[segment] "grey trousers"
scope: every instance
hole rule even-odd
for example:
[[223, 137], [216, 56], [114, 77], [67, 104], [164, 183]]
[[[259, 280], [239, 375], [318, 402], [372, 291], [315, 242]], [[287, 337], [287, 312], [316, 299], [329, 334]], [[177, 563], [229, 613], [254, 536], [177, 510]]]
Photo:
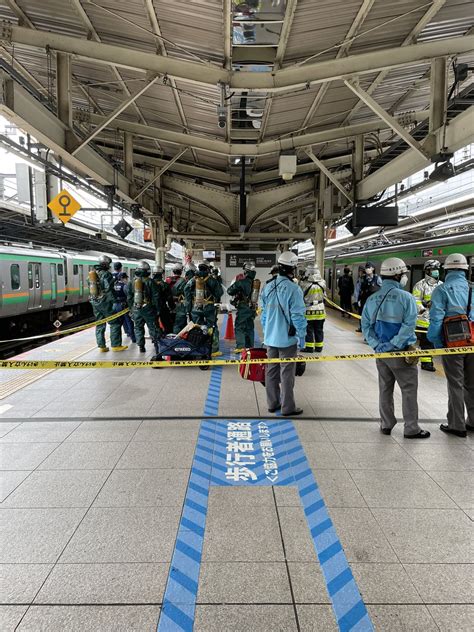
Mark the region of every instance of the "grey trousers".
[[[274, 409], [281, 405], [282, 415], [291, 413], [295, 411], [296, 407], [294, 396], [295, 369], [296, 367], [295, 363], [285, 363], [283, 364], [268, 364], [266, 368], [266, 374], [265, 381], [266, 385], [267, 403], [269, 409]], [[267, 346], [267, 358], [288, 358], [297, 356], [297, 345], [293, 345], [285, 348]]]
[[390, 358], [388, 359], [377, 359], [376, 364], [379, 376], [379, 408], [381, 420], [381, 427], [392, 429], [397, 422], [394, 412], [394, 388], [395, 382], [399, 385], [402, 396], [402, 409], [405, 426], [404, 435], [414, 435], [422, 430], [418, 424], [418, 406], [417, 399], [418, 377], [418, 365], [411, 366], [407, 365], [403, 358]]
[[449, 428], [464, 431], [465, 429], [465, 422], [464, 405], [467, 410], [467, 423], [474, 427], [474, 355], [466, 354], [464, 355], [442, 356], [442, 361], [446, 376], [448, 385], [448, 409], [447, 418]]

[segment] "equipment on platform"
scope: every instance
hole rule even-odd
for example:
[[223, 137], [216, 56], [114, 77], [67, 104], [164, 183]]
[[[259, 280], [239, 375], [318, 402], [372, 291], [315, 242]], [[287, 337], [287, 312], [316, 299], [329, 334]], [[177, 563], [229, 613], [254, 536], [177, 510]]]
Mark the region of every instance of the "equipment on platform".
[[135, 277], [134, 282], [134, 305], [137, 309], [143, 307], [144, 301], [144, 286], [142, 277]]
[[[246, 364], [245, 362], [239, 365], [239, 372], [242, 378], [251, 381], [259, 382], [265, 387], [265, 364], [255, 363], [257, 364]], [[251, 348], [249, 349], [244, 349], [241, 354], [241, 361], [256, 360], [267, 360], [267, 353], [266, 349], [258, 348]], [[303, 375], [306, 368], [305, 360], [299, 359], [296, 361], [295, 374], [298, 378]]]
[[252, 285], [252, 290], [250, 300], [252, 307], [256, 308], [258, 306], [259, 294], [260, 294], [261, 282], [259, 279], [255, 278]]
[[194, 307], [202, 307], [205, 302], [205, 279], [199, 275], [195, 277], [195, 292]]
[[88, 274], [89, 287], [89, 291], [91, 299], [96, 300], [100, 297], [101, 293], [99, 278], [97, 273], [95, 269], [91, 269]]

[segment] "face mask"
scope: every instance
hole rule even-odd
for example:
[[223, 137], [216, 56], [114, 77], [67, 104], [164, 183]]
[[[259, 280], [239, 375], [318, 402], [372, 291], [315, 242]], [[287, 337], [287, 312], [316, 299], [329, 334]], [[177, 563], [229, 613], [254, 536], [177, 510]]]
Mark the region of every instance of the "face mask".
[[432, 278], [437, 279], [439, 278], [439, 270], [432, 270], [430, 274]]
[[400, 285], [402, 288], [406, 286], [408, 282], [408, 276], [405, 274], [403, 274], [400, 280]]

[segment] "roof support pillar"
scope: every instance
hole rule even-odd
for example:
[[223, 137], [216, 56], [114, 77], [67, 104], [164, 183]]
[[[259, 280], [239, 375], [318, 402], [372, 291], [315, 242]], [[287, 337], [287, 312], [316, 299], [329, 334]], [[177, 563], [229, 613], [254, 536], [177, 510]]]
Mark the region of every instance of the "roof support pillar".
[[105, 128], [142, 95], [158, 80], [158, 76], [156, 76], [144, 86], [136, 93], [132, 95], [118, 106], [112, 113], [112, 114], [96, 127], [94, 131], [87, 137], [72, 151], [72, 155], [76, 154], [92, 140]]
[[355, 141], [353, 155], [353, 167], [354, 175], [356, 182], [358, 182], [363, 179], [364, 171], [364, 135], [359, 135], [355, 137]]
[[358, 83], [352, 80], [345, 80], [344, 83], [355, 94], [383, 121], [394, 131], [411, 147], [420, 154], [423, 158], [427, 158], [428, 155], [419, 142], [410, 135], [398, 122], [398, 121], [387, 112], [366, 92], [362, 89]]
[[304, 151], [313, 162], [317, 165], [321, 172], [321, 174], [325, 176], [324, 181], [326, 181], [326, 178], [330, 180], [339, 191], [352, 203], [353, 201], [352, 195], [348, 192], [336, 178], [332, 172], [324, 165], [324, 163], [315, 156], [311, 149], [306, 148]]
[[322, 274], [324, 273], [324, 261], [325, 239], [325, 224], [323, 214], [323, 205], [324, 195], [328, 179], [325, 173], [321, 171], [319, 179], [319, 184], [318, 199], [315, 205], [316, 216], [314, 244], [315, 248], [315, 262]]
[[57, 114], [60, 121], [66, 125], [66, 146], [69, 150], [78, 142], [72, 131], [73, 125], [72, 92], [72, 80], [71, 57], [69, 53], [57, 53], [56, 58], [56, 86]]
[[445, 122], [447, 102], [447, 63], [445, 57], [440, 57], [432, 60], [430, 78], [430, 104], [429, 135], [425, 142], [425, 148], [429, 149], [431, 156], [442, 150], [442, 146], [437, 146], [436, 139], [434, 132], [442, 127]]

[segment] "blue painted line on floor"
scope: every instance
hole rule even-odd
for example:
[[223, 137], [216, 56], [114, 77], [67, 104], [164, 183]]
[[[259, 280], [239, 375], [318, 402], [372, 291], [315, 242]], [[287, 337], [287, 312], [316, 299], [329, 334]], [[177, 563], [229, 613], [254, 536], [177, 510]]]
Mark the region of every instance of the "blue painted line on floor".
[[[220, 420], [208, 420], [205, 416], [217, 416], [222, 380], [223, 367], [213, 367], [196, 448], [161, 611], [157, 632], [193, 632], [195, 612], [204, 539], [210, 486], [296, 485], [317, 556], [320, 564], [340, 632], [373, 632], [373, 627], [340, 542], [292, 421], [281, 417], [263, 422], [270, 435], [260, 434], [262, 420], [245, 420], [251, 432], [252, 442], [258, 447], [245, 452], [254, 458], [250, 459], [252, 475], [240, 480], [234, 480], [229, 474], [229, 459], [234, 453], [228, 453], [228, 442], [246, 439], [228, 437], [229, 428], [235, 429], [235, 424], [243, 421], [238, 419]], [[273, 455], [278, 465], [277, 472], [269, 476], [262, 438], [271, 440]]]

